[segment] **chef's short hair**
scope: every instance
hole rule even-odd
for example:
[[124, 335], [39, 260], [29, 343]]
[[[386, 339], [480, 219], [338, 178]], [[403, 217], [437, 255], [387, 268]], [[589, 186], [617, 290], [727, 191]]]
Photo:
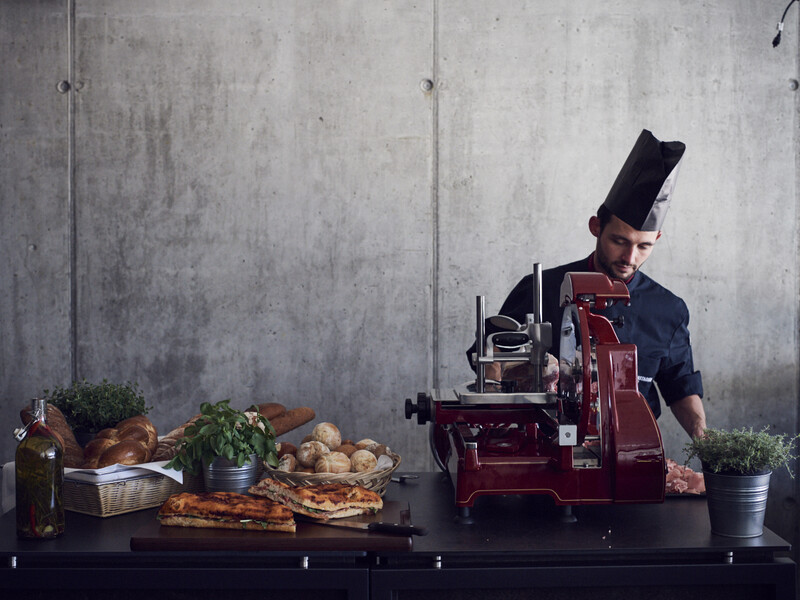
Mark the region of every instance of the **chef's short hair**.
[[601, 232], [610, 221], [613, 214], [603, 203], [598, 209], [596, 215], [600, 223], [601, 228]]

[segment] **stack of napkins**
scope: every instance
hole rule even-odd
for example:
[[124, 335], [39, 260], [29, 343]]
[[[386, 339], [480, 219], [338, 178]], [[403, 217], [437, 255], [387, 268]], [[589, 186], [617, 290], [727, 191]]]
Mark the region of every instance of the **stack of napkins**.
[[81, 469], [65, 468], [65, 480], [71, 480], [86, 483], [99, 484], [130, 479], [155, 474], [163, 475], [183, 484], [183, 472], [164, 468], [168, 461], [160, 461], [129, 466], [116, 464], [100, 469]]

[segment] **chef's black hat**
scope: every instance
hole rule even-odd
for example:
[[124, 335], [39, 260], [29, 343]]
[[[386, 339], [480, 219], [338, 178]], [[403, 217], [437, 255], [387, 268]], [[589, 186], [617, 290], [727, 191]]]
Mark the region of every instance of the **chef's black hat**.
[[684, 144], [678, 141], [660, 142], [649, 130], [643, 130], [625, 162], [604, 202], [604, 206], [613, 214], [636, 230], [645, 231], [659, 231], [663, 224], [677, 178], [679, 167], [685, 148]]

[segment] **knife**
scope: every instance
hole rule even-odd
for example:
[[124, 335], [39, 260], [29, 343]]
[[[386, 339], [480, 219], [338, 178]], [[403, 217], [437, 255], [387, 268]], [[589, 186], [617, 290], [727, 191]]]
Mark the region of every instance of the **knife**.
[[301, 516], [301, 520], [321, 525], [358, 529], [358, 530], [407, 535], [418, 535], [422, 536], [427, 535], [428, 531], [426, 528], [412, 525], [406, 525], [395, 523], [378, 521], [368, 522], [359, 522], [335, 520], [321, 520], [299, 515], [294, 516]]

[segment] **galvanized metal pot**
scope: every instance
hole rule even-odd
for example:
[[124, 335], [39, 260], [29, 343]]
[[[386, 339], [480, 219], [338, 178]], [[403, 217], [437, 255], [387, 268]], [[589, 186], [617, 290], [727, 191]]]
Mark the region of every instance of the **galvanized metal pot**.
[[222, 457], [217, 457], [210, 463], [203, 465], [204, 482], [206, 491], [227, 491], [245, 494], [250, 486], [255, 484], [261, 471], [261, 463], [256, 454], [250, 454], [250, 463], [246, 463], [241, 467], [237, 467], [235, 461], [230, 461]]
[[704, 471], [704, 475], [712, 534], [741, 538], [757, 537], [763, 534], [763, 525], [766, 508], [771, 472], [757, 475], [726, 475]]

